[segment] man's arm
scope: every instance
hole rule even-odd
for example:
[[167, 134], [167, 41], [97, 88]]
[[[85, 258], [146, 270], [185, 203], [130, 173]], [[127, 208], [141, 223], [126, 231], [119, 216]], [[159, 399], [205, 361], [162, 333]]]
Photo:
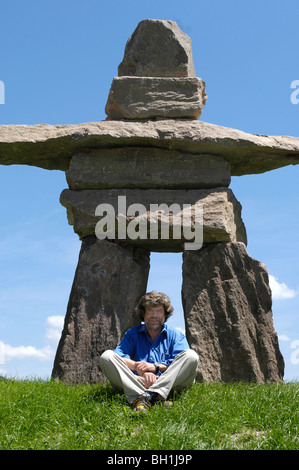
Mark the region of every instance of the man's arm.
[[122, 357], [122, 358], [126, 363], [126, 364], [129, 368], [130, 370], [135, 371], [136, 371], [136, 363], [137, 365], [136, 361], [133, 360], [128, 358]]
[[[127, 358], [123, 358], [130, 370], [135, 371], [137, 371], [138, 375], [143, 376], [145, 372], [151, 372], [155, 374], [156, 370], [155, 364], [144, 361], [135, 361], [131, 359]], [[162, 374], [167, 369], [167, 366], [164, 364], [159, 364], [159, 369]]]
[[[144, 361], [135, 361], [127, 358], [123, 358], [127, 365], [131, 370], [136, 371], [138, 375], [143, 377], [144, 379], [144, 385], [146, 389], [147, 389], [156, 382], [157, 378], [156, 373], [156, 366], [152, 363], [151, 363]], [[168, 367], [164, 364], [159, 364], [159, 371], [164, 372], [167, 368]]]

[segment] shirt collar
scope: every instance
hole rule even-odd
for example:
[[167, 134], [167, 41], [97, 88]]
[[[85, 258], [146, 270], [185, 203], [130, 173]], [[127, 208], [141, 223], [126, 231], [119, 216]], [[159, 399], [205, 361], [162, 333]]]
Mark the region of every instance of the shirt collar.
[[[138, 333], [146, 333], [147, 331], [146, 332], [146, 327], [144, 322], [142, 322], [138, 327]], [[164, 330], [167, 334], [167, 326], [165, 322], [163, 325], [163, 327], [160, 333], [164, 332]]]

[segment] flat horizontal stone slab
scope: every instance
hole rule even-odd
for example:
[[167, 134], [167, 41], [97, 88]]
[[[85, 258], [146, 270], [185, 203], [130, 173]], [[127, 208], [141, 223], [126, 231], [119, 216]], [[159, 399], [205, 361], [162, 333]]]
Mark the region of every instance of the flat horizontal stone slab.
[[[189, 241], [183, 234], [177, 239], [170, 238], [178, 225], [183, 227], [181, 210], [169, 223], [170, 231], [170, 237], [162, 240], [160, 222], [167, 222], [167, 213], [160, 215], [153, 208], [154, 204], [170, 206], [177, 203], [184, 210], [184, 204], [192, 206], [191, 218], [185, 220], [189, 227], [194, 227], [195, 204], [200, 203], [203, 207], [203, 243], [213, 243], [221, 241], [241, 241], [247, 243], [246, 231], [241, 216], [241, 205], [236, 199], [231, 190], [226, 188], [216, 188], [218, 189], [194, 190], [161, 190], [155, 189], [145, 190], [132, 189], [88, 190], [76, 191], [67, 189], [62, 192], [60, 199], [61, 204], [66, 207], [69, 224], [73, 226], [75, 231], [81, 239], [90, 235], [95, 235], [96, 225], [103, 217], [96, 216], [96, 209], [100, 204], [105, 204], [107, 210], [113, 209], [115, 216], [115, 235], [108, 239], [116, 240], [153, 251], [179, 252], [184, 250], [184, 243]], [[141, 223], [147, 224], [147, 233], [145, 239], [132, 239], [126, 232], [121, 237], [118, 231], [118, 220], [127, 227], [140, 213], [132, 213], [132, 209], [140, 210], [134, 204], [143, 205], [147, 212], [139, 219]], [[158, 239], [150, 239], [150, 223], [157, 224]], [[120, 201], [119, 197], [126, 197]]]
[[110, 148], [130, 146], [165, 148], [193, 154], [207, 154], [220, 156], [230, 163], [232, 176], [261, 173], [292, 164], [299, 164], [299, 138], [284, 136], [264, 136], [246, 133], [235, 129], [219, 126], [201, 121], [179, 120], [161, 120], [157, 121], [131, 122], [127, 121], [103, 121], [88, 123], [65, 125], [50, 125], [46, 124], [32, 125], [0, 125], [0, 164], [8, 165], [15, 164], [25, 164], [48, 169], [61, 170], [67, 170], [72, 156], [83, 148]]
[[66, 173], [67, 182], [70, 188], [75, 190], [88, 189], [119, 188], [179, 188], [184, 189], [221, 187], [230, 185], [230, 164], [221, 157], [206, 155], [187, 154], [173, 150], [153, 148], [122, 147], [114, 149], [101, 149], [77, 154], [71, 159], [70, 166]]
[[108, 118], [113, 120], [124, 119], [149, 119], [158, 117], [162, 117], [171, 119], [176, 118], [182, 118], [199, 119], [206, 102], [207, 96], [205, 92], [205, 83], [199, 78], [174, 78], [128, 77], [115, 77], [113, 80], [105, 109]]

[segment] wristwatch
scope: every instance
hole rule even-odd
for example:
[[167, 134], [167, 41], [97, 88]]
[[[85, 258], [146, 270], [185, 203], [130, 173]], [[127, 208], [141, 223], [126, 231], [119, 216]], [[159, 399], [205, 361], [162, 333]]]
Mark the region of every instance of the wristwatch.
[[155, 374], [156, 373], [157, 375], [160, 370], [159, 367], [160, 367], [159, 363], [155, 362], [154, 365], [156, 368]]

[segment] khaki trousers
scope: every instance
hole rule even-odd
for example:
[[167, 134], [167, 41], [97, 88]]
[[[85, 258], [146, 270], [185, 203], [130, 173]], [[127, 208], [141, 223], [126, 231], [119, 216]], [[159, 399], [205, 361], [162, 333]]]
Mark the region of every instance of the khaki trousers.
[[158, 376], [156, 383], [147, 389], [144, 386], [144, 379], [131, 371], [128, 367], [123, 359], [112, 350], [105, 351], [100, 358], [100, 366], [104, 374], [110, 382], [113, 387], [118, 390], [124, 392], [130, 404], [139, 396], [148, 391], [157, 393], [166, 399], [171, 390], [177, 390], [189, 387], [194, 383], [198, 364], [198, 356], [196, 352], [190, 349], [187, 349], [176, 356], [172, 363], [162, 375]]

